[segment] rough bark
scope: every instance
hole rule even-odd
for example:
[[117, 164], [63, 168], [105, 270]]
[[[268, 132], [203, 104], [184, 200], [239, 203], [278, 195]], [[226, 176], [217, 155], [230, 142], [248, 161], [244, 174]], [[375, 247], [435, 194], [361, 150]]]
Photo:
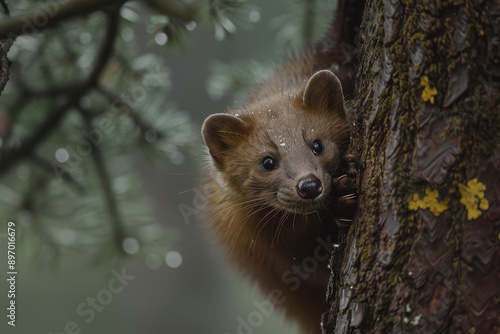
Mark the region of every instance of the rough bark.
[[498, 0], [429, 1], [425, 0], [372, 0], [367, 3], [361, 34], [362, 50], [358, 75], [355, 124], [351, 151], [360, 157], [364, 169], [360, 175], [360, 204], [358, 216], [350, 230], [338, 286], [331, 299], [331, 309], [324, 319], [324, 333], [500, 333], [500, 4]]

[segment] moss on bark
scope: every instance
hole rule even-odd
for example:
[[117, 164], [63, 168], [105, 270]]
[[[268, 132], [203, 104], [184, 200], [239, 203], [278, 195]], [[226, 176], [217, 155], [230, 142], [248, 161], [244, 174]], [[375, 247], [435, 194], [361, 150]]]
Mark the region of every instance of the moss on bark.
[[360, 175], [361, 193], [358, 217], [350, 231], [341, 277], [340, 285], [325, 324], [326, 333], [430, 333], [441, 332], [496, 333], [500, 331], [500, 153], [500, 4], [495, 0], [483, 1], [374, 0], [368, 2], [361, 34], [363, 45], [357, 84], [356, 110], [352, 152], [360, 157], [365, 171]]

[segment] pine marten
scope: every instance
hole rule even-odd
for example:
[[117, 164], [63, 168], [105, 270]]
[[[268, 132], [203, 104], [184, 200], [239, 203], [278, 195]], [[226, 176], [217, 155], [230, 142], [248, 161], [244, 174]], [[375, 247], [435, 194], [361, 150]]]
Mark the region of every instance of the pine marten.
[[206, 208], [207, 220], [220, 243], [226, 248], [229, 258], [244, 272], [258, 283], [276, 307], [282, 307], [290, 317], [296, 319], [306, 333], [320, 333], [320, 317], [328, 308], [325, 295], [330, 272], [327, 266], [332, 248], [337, 239], [338, 229], [335, 220], [349, 221], [356, 209], [356, 187], [351, 177], [357, 160], [346, 154], [350, 139], [350, 108], [344, 97], [343, 85], [352, 96], [356, 65], [356, 53], [341, 52], [341, 43], [346, 42], [353, 44], [356, 26], [361, 19], [362, 6], [346, 13], [344, 1], [340, 1], [333, 26], [324, 39], [316, 45], [315, 49], [281, 67], [269, 79], [258, 85], [242, 107], [209, 116], [202, 125], [202, 134], [208, 150], [210, 163], [207, 169], [209, 193]]

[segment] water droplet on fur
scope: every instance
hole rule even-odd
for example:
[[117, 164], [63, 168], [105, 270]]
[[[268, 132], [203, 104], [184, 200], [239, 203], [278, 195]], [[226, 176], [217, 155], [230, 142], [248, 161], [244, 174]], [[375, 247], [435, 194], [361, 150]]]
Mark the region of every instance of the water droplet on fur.
[[239, 117], [240, 116], [237, 112], [235, 115], [235, 117]]

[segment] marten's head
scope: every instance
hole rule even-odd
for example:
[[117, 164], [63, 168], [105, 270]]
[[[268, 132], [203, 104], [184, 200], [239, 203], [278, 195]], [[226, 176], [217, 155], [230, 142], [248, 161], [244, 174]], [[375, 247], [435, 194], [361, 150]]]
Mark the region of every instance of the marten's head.
[[314, 74], [303, 87], [297, 87], [296, 91], [287, 92], [267, 97], [228, 114], [215, 114], [208, 117], [203, 124], [202, 133], [220, 183], [245, 205], [251, 206], [258, 210], [268, 207], [293, 213], [305, 214], [316, 211], [326, 205], [331, 189], [331, 177], [339, 172], [340, 163], [349, 143], [350, 127], [340, 81], [331, 71], [323, 70]]

